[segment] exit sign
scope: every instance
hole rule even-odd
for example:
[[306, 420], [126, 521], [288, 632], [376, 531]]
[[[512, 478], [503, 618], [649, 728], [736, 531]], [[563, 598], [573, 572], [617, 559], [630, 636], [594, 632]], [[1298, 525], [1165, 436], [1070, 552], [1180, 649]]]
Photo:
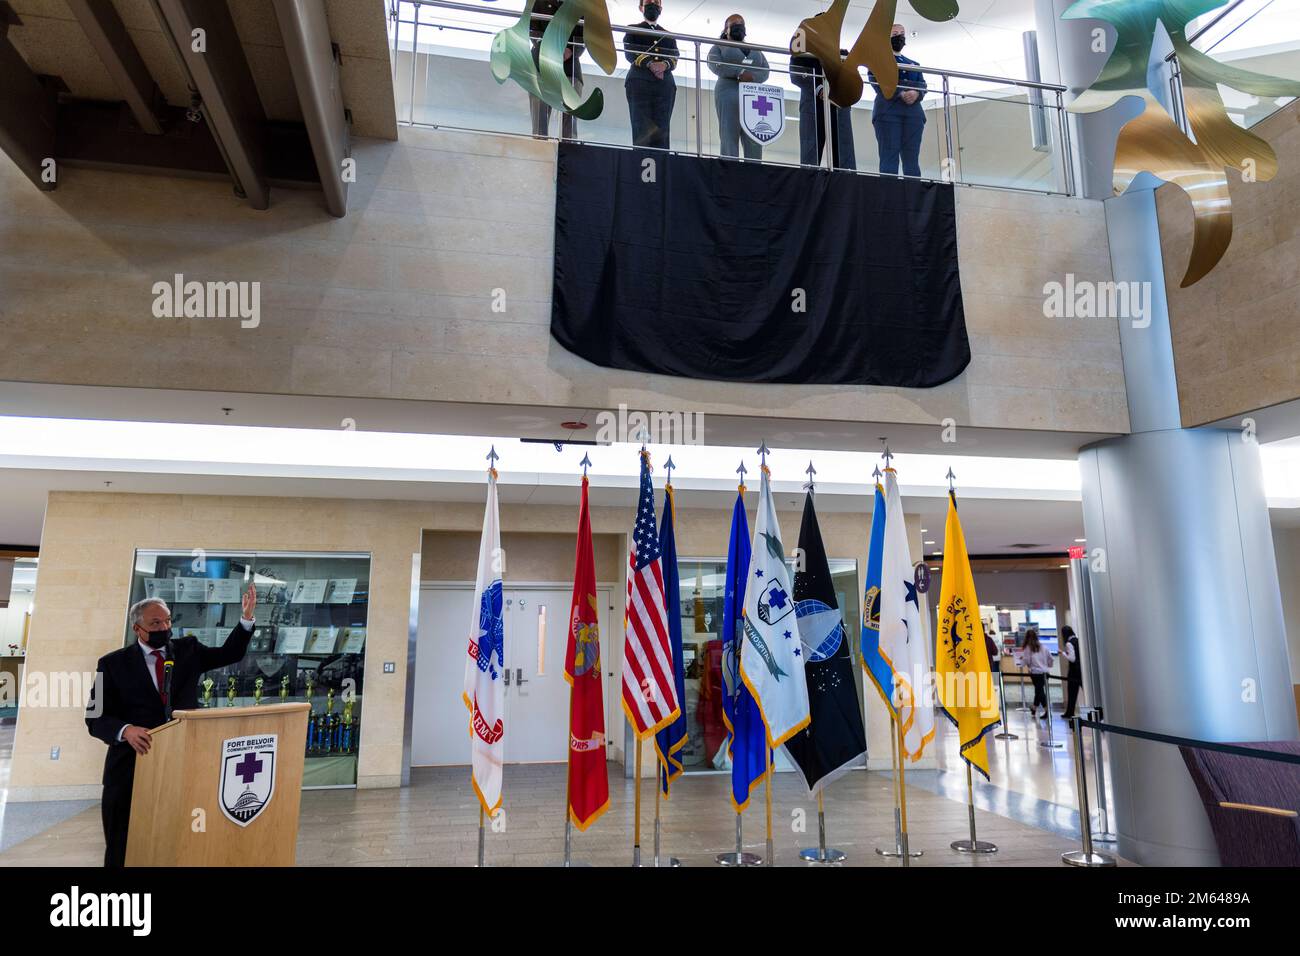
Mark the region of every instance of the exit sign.
[[1069, 559], [1074, 560], [1080, 560], [1085, 558], [1085, 547], [1081, 546], [1072, 546], [1067, 549]]

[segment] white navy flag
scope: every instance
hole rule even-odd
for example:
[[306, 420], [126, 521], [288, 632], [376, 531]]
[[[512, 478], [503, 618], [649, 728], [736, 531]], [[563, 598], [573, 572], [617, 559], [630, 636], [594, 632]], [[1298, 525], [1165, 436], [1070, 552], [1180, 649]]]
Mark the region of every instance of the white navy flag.
[[470, 736], [472, 752], [472, 783], [484, 810], [491, 816], [501, 803], [504, 740], [503, 647], [504, 643], [502, 579], [498, 500], [495, 469], [489, 473], [488, 491], [468, 640], [463, 699], [470, 712]]
[[925, 698], [926, 681], [930, 671], [930, 656], [927, 650], [928, 632], [924, 627], [908, 544], [901, 499], [894, 470], [888, 467], [885, 472], [886, 515], [881, 578], [879, 652], [893, 673], [893, 698], [902, 734], [902, 750], [909, 760], [915, 761], [921, 758], [927, 745], [934, 738], [934, 710]]
[[766, 725], [769, 745], [774, 750], [809, 724], [810, 715], [802, 646], [795, 614], [795, 605], [790, 572], [786, 563], [767, 470], [764, 465], [745, 595], [743, 633], [740, 668], [742, 678], [758, 705]]

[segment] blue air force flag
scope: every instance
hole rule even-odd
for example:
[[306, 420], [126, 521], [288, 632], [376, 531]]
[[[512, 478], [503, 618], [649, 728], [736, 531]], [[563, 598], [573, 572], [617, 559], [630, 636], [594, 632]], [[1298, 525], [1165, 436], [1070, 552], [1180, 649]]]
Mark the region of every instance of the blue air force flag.
[[777, 517], [771, 494], [769, 473], [764, 465], [744, 603], [744, 635], [740, 667], [742, 679], [757, 703], [767, 729], [769, 746], [775, 749], [811, 723], [804, 665], [804, 655], [796, 619], [791, 574], [786, 564]]
[[488, 490], [475, 589], [470, 621], [463, 698], [470, 711], [470, 731], [473, 787], [485, 811], [491, 816], [501, 804], [504, 729], [503, 660], [504, 631], [503, 624], [503, 590], [496, 471], [489, 472]]
[[894, 702], [902, 737], [902, 751], [909, 760], [916, 761], [921, 758], [927, 745], [934, 737], [934, 704], [927, 696], [931, 668], [927, 642], [907, 539], [900, 494], [894, 469], [888, 467], [885, 472], [886, 513], [881, 572], [881, 596], [879, 653], [891, 669]]
[[761, 145], [768, 145], [780, 137], [785, 127], [785, 114], [784, 91], [779, 85], [740, 82], [739, 87], [739, 99], [742, 129], [751, 139]]
[[748, 688], [740, 678], [739, 659], [744, 640], [743, 615], [751, 557], [749, 531], [744, 502], [744, 485], [739, 488], [733, 511], [726, 570], [722, 631], [723, 720], [729, 732], [728, 753], [731, 760], [733, 805], [739, 813], [747, 807], [752, 790], [764, 779], [772, 759], [763, 718]]

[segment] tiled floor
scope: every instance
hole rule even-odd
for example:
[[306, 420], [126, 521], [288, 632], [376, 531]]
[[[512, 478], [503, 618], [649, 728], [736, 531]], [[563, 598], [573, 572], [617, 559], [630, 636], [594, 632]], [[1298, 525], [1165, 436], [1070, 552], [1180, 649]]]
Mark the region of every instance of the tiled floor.
[[[1001, 852], [984, 858], [955, 854], [947, 844], [968, 835], [965, 778], [950, 733], [941, 742], [941, 769], [908, 773], [908, 814], [912, 848], [926, 851], [915, 866], [1060, 866], [1060, 852], [1078, 847], [1071, 752], [1038, 749], [1035, 729], [1025, 733], [1013, 717], [1013, 728], [1023, 739], [992, 746], [993, 783], [976, 782], [978, 837], [997, 843]], [[302, 795], [298, 861], [300, 865], [471, 865], [476, 858], [478, 810], [465, 767], [414, 770], [409, 789], [310, 791]], [[559, 863], [563, 854], [564, 769], [558, 765], [508, 766], [505, 777], [506, 813], [504, 832], [488, 832], [487, 857], [492, 865], [545, 865]], [[0, 835], [0, 865], [99, 865], [104, 851], [97, 803], [81, 805], [14, 804], [7, 807]], [[848, 853], [847, 865], [899, 866], [873, 850], [893, 843], [892, 783], [888, 773], [853, 772], [835, 783], [825, 794], [828, 842]], [[663, 809], [663, 850], [692, 866], [712, 866], [715, 854], [733, 849], [735, 818], [727, 801], [728, 777], [705, 774], [680, 780]], [[573, 833], [573, 860], [600, 865], [625, 865], [631, 861], [633, 786], [610, 766], [611, 808], [587, 833]], [[800, 865], [798, 849], [816, 844], [816, 800], [807, 796], [796, 776], [777, 774], [772, 795], [776, 865]], [[763, 852], [765, 809], [761, 790], [744, 817], [746, 849]], [[643, 860], [652, 856], [653, 784], [647, 780], [643, 789]], [[15, 845], [6, 834], [16, 824], [23, 839]]]

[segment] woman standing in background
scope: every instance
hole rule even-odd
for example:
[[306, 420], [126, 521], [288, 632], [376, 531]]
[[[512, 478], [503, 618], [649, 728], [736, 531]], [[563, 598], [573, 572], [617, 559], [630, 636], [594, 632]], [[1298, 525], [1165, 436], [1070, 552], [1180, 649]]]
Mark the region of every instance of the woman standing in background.
[[[1047, 676], [1052, 666], [1052, 653], [1040, 644], [1037, 628], [1030, 628], [1026, 633], [1021, 655], [1021, 666], [1028, 670], [1034, 687], [1034, 694], [1032, 709], [1035, 716], [1047, 719], [1050, 715], [1049, 699], [1047, 695]], [[1041, 702], [1042, 714], [1037, 713]]]
[[[761, 160], [762, 146], [741, 131], [739, 87], [740, 82], [764, 83], [771, 72], [763, 51], [743, 47], [713, 46], [708, 55], [709, 69], [719, 78], [715, 86], [714, 97], [720, 132], [720, 154], [725, 157], [737, 157], [742, 143], [746, 159]], [[739, 14], [733, 14], [726, 19], [721, 37], [738, 43], [743, 42], [747, 34], [744, 18]]]

